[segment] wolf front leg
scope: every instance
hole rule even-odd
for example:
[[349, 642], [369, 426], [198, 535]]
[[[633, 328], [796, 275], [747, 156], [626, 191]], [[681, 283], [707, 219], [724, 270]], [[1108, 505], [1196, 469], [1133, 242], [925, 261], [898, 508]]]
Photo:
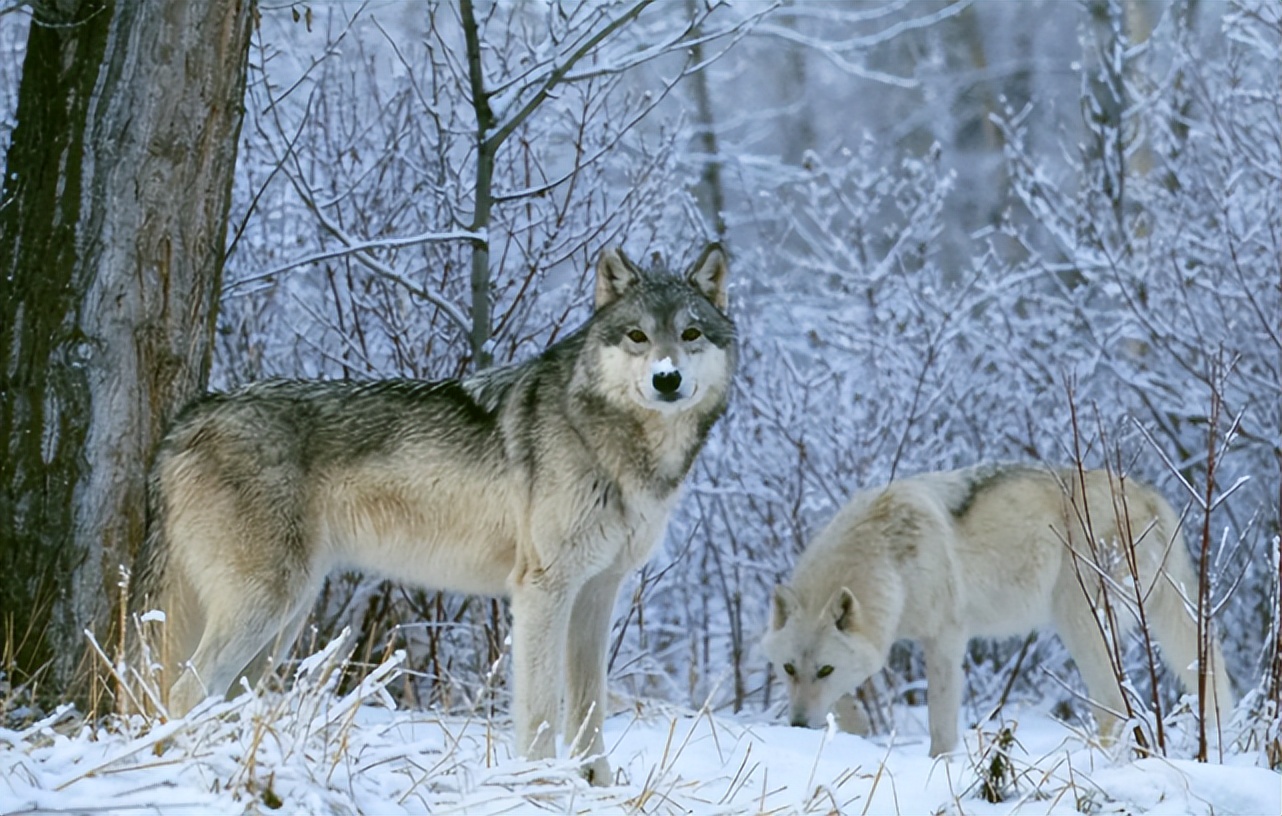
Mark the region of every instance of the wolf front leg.
[[926, 664], [929, 732], [931, 737], [930, 756], [937, 757], [950, 752], [956, 748], [957, 742], [963, 680], [962, 662], [967, 639], [962, 632], [943, 632], [935, 637], [921, 640]]
[[573, 592], [565, 582], [540, 569], [526, 573], [512, 590], [511, 601], [513, 636], [514, 719], [517, 751], [529, 760], [555, 757], [566, 660], [566, 648]]
[[590, 758], [583, 768], [584, 777], [594, 785], [605, 785], [611, 782], [610, 766], [606, 756], [602, 729], [607, 706], [606, 655], [614, 607], [624, 572], [608, 571], [588, 580], [579, 592], [573, 606], [567, 656], [568, 700], [567, 734], [573, 754]]

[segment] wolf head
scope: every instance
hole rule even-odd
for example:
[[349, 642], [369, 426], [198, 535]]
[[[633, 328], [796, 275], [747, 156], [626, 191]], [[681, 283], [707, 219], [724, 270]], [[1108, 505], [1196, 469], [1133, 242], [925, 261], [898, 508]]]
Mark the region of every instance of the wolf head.
[[808, 612], [793, 589], [781, 585], [776, 587], [773, 598], [770, 628], [762, 643], [769, 660], [784, 673], [790, 702], [789, 720], [793, 726], [813, 727], [823, 724], [827, 714], [842, 695], [852, 691], [883, 666], [884, 658], [871, 640], [861, 632], [862, 608], [849, 589], [841, 588], [823, 607], [818, 615]]
[[597, 264], [593, 329], [599, 354], [597, 375], [599, 386], [611, 401], [671, 415], [725, 399], [734, 366], [734, 327], [727, 315], [727, 260], [719, 244], [710, 244], [683, 276], [672, 275], [659, 264], [645, 271], [617, 249], [606, 250]]

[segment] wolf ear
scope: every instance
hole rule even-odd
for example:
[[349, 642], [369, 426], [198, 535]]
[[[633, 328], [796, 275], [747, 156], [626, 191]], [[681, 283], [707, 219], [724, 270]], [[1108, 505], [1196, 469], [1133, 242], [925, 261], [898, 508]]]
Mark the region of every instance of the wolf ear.
[[595, 297], [595, 305], [598, 310], [621, 297], [634, 282], [641, 271], [617, 246], [604, 250], [599, 259], [596, 270]]
[[771, 613], [771, 630], [776, 631], [782, 628], [799, 607], [799, 600], [793, 591], [782, 583], [775, 587], [772, 598]]
[[710, 243], [703, 251], [686, 275], [687, 280], [724, 313], [728, 306], [727, 280], [728, 270], [728, 261], [724, 250], [719, 243]]
[[858, 625], [862, 610], [858, 601], [848, 588], [843, 587], [830, 603], [830, 613], [838, 630], [844, 633], [851, 633]]

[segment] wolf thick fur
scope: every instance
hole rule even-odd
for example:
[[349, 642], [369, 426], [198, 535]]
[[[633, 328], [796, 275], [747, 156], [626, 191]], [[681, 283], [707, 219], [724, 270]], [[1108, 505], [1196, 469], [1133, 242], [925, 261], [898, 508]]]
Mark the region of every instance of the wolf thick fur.
[[597, 757], [586, 772], [600, 784], [609, 776], [600, 729], [605, 711], [605, 656], [613, 609], [622, 579], [649, 557], [663, 532], [676, 492], [726, 402], [735, 365], [734, 326], [727, 316], [726, 259], [718, 245], [709, 245], [684, 277], [638, 267], [617, 250], [604, 252], [597, 266], [595, 312], [586, 324], [532, 360], [459, 381], [263, 382], [229, 394], [210, 394], [187, 407], [163, 442], [151, 474], [152, 528], [137, 571], [143, 607], [166, 612], [164, 669], [177, 678], [168, 694], [168, 713], [181, 715], [210, 693], [223, 695], [248, 666], [294, 640], [327, 574], [354, 569], [429, 588], [510, 597], [513, 620], [514, 718], [518, 751], [534, 759], [554, 755], [563, 704], [569, 704], [565, 736], [585, 735], [572, 751]]
[[[1129, 629], [1135, 624], [1125, 545], [1132, 541], [1147, 620], [1168, 664], [1189, 691], [1197, 690], [1197, 628], [1188, 603], [1196, 604], [1197, 581], [1173, 509], [1153, 488], [1100, 471], [1051, 471], [1015, 466], [985, 466], [927, 474], [856, 494], [801, 555], [790, 583], [775, 588], [769, 631], [762, 644], [769, 659], [786, 673], [793, 725], [818, 725], [840, 696], [853, 690], [885, 665], [892, 643], [902, 638], [920, 641], [925, 655], [931, 756], [953, 751], [957, 742], [964, 651], [971, 636], [1009, 636], [1052, 625], [1070, 652], [1089, 691], [1102, 737], [1110, 738], [1124, 704], [1094, 609], [1103, 610], [1104, 573], [1117, 582], [1107, 589], [1119, 626]], [[1211, 643], [1207, 689], [1220, 713], [1232, 709], [1232, 692], [1218, 643]]]

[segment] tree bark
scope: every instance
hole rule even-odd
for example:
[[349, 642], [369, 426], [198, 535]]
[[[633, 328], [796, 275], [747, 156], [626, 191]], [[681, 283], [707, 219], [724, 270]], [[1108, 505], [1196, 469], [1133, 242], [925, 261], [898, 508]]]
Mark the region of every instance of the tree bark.
[[83, 628], [105, 631], [113, 604], [121, 602], [121, 565], [129, 565], [145, 530], [145, 468], [173, 411], [204, 388], [208, 371], [224, 256], [225, 230], [238, 142], [253, 8], [250, 0], [226, 2], [71, 0], [36, 4], [18, 98], [18, 121], [9, 151], [0, 210], [0, 436], [7, 449], [0, 465], [0, 627], [19, 682], [49, 671], [43, 697], [64, 697], [84, 651]]
[[473, 239], [470, 277], [472, 325], [469, 338], [475, 371], [488, 368], [493, 358], [488, 347], [491, 329], [491, 277], [489, 257], [489, 229], [493, 204], [492, 186], [495, 156], [502, 141], [492, 138], [496, 121], [489, 104], [489, 96], [484, 76], [479, 28], [472, 0], [460, 0], [460, 14], [464, 31], [469, 71], [471, 101], [476, 120], [476, 137], [477, 163], [473, 218], [469, 228], [480, 236]]
[[[708, 69], [698, 71], [690, 78], [695, 105], [696, 139], [701, 157], [700, 179], [696, 189], [697, 197], [714, 229], [716, 240], [724, 240], [726, 232], [724, 192], [721, 177], [721, 157], [716, 125], [716, 121], [709, 88]], [[691, 48], [692, 60], [695, 64], [701, 64], [705, 59], [697, 28]], [[698, 11], [695, 0], [687, 0], [686, 9], [691, 19], [695, 19]]]

